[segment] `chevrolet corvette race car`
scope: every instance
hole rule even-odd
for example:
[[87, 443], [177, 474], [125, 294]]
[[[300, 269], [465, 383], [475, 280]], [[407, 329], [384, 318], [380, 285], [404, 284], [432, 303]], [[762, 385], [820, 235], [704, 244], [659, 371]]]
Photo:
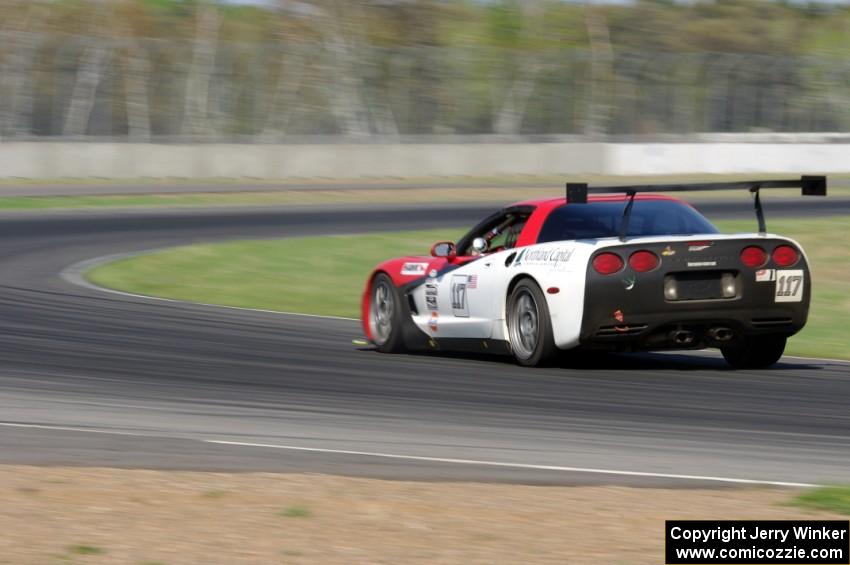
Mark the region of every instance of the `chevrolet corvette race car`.
[[[759, 190], [770, 188], [801, 188], [804, 195], [826, 195], [826, 177], [805, 176], [798, 180], [646, 186], [589, 187], [585, 184], [567, 184], [566, 198], [529, 200], [509, 205], [481, 221], [457, 242], [434, 243], [430, 255], [395, 258], [378, 265], [369, 278], [362, 300], [362, 324], [367, 337], [381, 353], [433, 349], [512, 354], [520, 365], [535, 366], [551, 363], [562, 352], [574, 349], [636, 351], [717, 348], [734, 368], [762, 368], [774, 364], [783, 354], [787, 339], [806, 324], [811, 294], [811, 275], [805, 253], [797, 241], [767, 233]], [[760, 232], [725, 236], [687, 202], [650, 191], [667, 192], [746, 189], [753, 194]]]

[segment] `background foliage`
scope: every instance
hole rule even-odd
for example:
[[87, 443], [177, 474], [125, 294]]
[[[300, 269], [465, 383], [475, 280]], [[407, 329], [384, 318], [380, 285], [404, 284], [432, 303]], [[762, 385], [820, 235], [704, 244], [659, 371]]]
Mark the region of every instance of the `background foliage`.
[[850, 123], [850, 33], [850, 8], [845, 6], [741, 0], [700, 1], [689, 3], [644, 0], [624, 5], [587, 5], [551, 0], [282, 0], [263, 6], [234, 5], [195, 0], [0, 0], [0, 138], [105, 136], [147, 141], [158, 136], [261, 141], [304, 135], [392, 136], [429, 134], [582, 135], [760, 131], [845, 131]]

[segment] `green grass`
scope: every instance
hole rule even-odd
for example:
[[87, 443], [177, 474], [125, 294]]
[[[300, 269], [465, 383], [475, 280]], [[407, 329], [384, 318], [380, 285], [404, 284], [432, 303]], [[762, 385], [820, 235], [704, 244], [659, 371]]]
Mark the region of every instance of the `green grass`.
[[827, 511], [850, 516], [850, 486], [831, 486], [829, 487], [822, 487], [803, 493], [792, 500], [790, 504], [802, 507]]
[[87, 545], [74, 545], [68, 547], [68, 552], [77, 555], [100, 555], [105, 553], [105, 551], [99, 547]]
[[312, 516], [312, 511], [308, 508], [304, 506], [298, 505], [294, 505], [283, 509], [277, 513], [280, 516], [290, 518], [306, 518]]
[[[359, 304], [365, 281], [372, 268], [383, 259], [409, 254], [426, 254], [434, 241], [457, 238], [462, 231], [450, 229], [351, 236], [331, 236], [252, 241], [238, 241], [219, 244], [187, 246], [118, 261], [95, 268], [86, 275], [95, 284], [136, 293], [198, 302], [283, 311], [359, 318]], [[841, 237], [850, 224], [847, 216], [810, 219], [768, 219], [769, 230], [795, 238], [806, 248], [812, 266], [815, 289], [808, 324], [802, 332], [790, 340], [787, 353], [793, 355], [841, 358], [850, 358], [850, 295], [847, 291], [850, 274], [850, 238]], [[755, 220], [715, 222], [725, 232], [754, 231]]]
[[376, 202], [404, 204], [420, 204], [477, 202], [509, 202], [532, 197], [558, 196], [563, 191], [554, 184], [552, 189], [493, 188], [489, 189], [465, 188], [447, 188], [409, 189], [405, 188], [385, 189], [354, 189], [348, 190], [324, 189], [205, 193], [69, 196], [0, 196], [0, 211], [53, 210], [147, 208], [172, 207], [176, 208], [197, 207], [344, 205]]
[[[289, 179], [275, 180], [253, 179], [60, 179], [59, 184], [121, 187], [127, 183], [148, 187], [149, 194], [61, 196], [0, 196], [0, 210], [15, 211], [61, 209], [98, 209], [166, 207], [274, 206], [349, 204], [379, 201], [385, 203], [510, 202], [527, 198], [563, 196], [564, 176], [513, 175], [493, 177], [457, 177], [356, 179], [349, 181], [322, 179]], [[700, 175], [645, 176], [575, 175], [568, 180], [595, 184], [654, 183], [729, 181], [750, 179], [753, 175]], [[209, 185], [214, 192], [171, 194], [157, 193], [157, 187], [182, 184]], [[695, 201], [719, 199], [740, 199], [742, 203], [747, 203], [747, 195], [738, 190], [692, 194], [689, 198]], [[829, 187], [830, 194], [835, 197], [850, 197], [849, 175], [829, 175], [839, 186]], [[56, 182], [0, 179], [0, 186], [9, 185], [24, 187]], [[797, 191], [771, 191], [770, 199], [799, 197]], [[249, 192], [225, 192], [230, 183], [252, 186]], [[284, 189], [286, 184], [318, 185], [315, 188], [298, 190]], [[762, 177], [790, 178], [790, 175], [768, 175]], [[430, 185], [428, 189], [414, 188], [417, 184]], [[366, 188], [347, 189], [352, 183]]]
[[365, 282], [372, 268], [381, 261], [396, 256], [411, 253], [428, 254], [431, 243], [441, 238], [452, 238], [460, 234], [458, 230], [375, 234], [360, 236], [333, 236], [251, 241], [237, 241], [219, 244], [181, 247], [154, 254], [125, 259], [96, 268], [87, 275], [96, 284], [143, 294], [200, 302], [261, 309], [351, 317], [359, 317], [358, 306]]

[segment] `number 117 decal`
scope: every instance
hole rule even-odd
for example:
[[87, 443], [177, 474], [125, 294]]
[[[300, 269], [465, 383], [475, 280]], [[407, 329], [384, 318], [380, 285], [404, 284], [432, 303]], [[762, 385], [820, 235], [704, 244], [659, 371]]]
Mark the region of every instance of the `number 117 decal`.
[[778, 270], [776, 273], [776, 281], [775, 302], [798, 302], [802, 301], [804, 285], [804, 270]]

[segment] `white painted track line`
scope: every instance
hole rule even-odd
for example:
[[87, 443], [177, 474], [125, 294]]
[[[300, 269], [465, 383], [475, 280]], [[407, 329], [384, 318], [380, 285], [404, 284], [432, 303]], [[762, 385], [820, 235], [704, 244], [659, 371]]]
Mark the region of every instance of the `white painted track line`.
[[0, 422], [0, 427], [23, 428], [139, 437], [164, 438], [185, 441], [192, 441], [215, 445], [269, 449], [388, 459], [457, 465], [480, 466], [556, 472], [683, 480], [688, 481], [791, 488], [812, 488], [820, 485], [808, 483], [713, 476], [692, 475], [564, 466], [466, 459], [411, 455], [377, 452], [345, 450], [300, 446], [244, 442], [213, 439], [203, 439], [180, 437], [173, 437], [124, 431], [69, 426]]
[[563, 466], [529, 464], [492, 461], [405, 455], [375, 452], [368, 452], [283, 445], [267, 444], [214, 440], [201, 440], [207, 443], [238, 446], [323, 453], [417, 461], [463, 465], [485, 466], [534, 470], [638, 477], [704, 481], [751, 485], [773, 486], [797, 488], [809, 488], [819, 486], [814, 484], [806, 483], [775, 481], [721, 477], [617, 470]]

